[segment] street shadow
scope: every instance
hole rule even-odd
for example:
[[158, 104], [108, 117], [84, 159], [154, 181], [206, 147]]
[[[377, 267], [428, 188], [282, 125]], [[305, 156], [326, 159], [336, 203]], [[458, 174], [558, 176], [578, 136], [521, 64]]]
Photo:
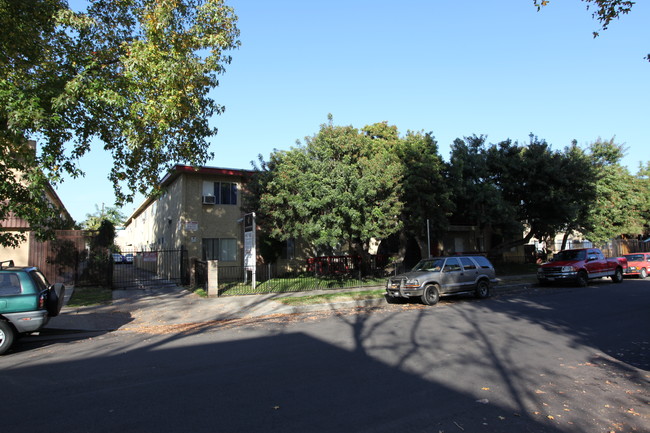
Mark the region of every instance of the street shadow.
[[[0, 408], [4, 433], [27, 431], [107, 432], [153, 431], [158, 432], [329, 432], [476, 431], [503, 432], [507, 431], [560, 432], [552, 423], [523, 414], [514, 414], [511, 409], [487, 402], [477, 401], [477, 397], [400, 370], [368, 356], [361, 350], [346, 350], [302, 333], [287, 334], [204, 344], [197, 341], [178, 340], [161, 345], [143, 342], [77, 345], [70, 348], [68, 361], [16, 362], [18, 354], [0, 358], [0, 385], [6, 395], [11, 395]], [[48, 411], [46, 416], [33, 416], [33, 396], [55, 391], [57, 400], [64, 403], [66, 410]]]
[[[624, 365], [650, 372], [650, 297], [647, 293], [650, 289], [650, 280], [634, 283], [613, 284], [608, 280], [598, 280], [583, 288], [554, 286], [545, 287], [522, 294], [504, 298], [502, 303], [497, 304], [499, 312], [522, 316], [546, 328], [572, 339], [575, 343], [595, 348]], [[602, 300], [586, 304], [584, 300], [588, 298]], [[552, 296], [562, 294], [568, 297], [568, 303], [566, 297]], [[523, 301], [525, 312], [521, 311]]]
[[[82, 345], [70, 361], [48, 365], [47, 371], [75, 371], [71, 385], [59, 378], [73, 404], [79, 403], [84, 415], [77, 431], [154, 431], [213, 431], [352, 431], [387, 432], [398, 431], [591, 432], [596, 428], [628, 428], [642, 432], [647, 426], [648, 415], [631, 413], [630, 400], [640, 407], [648, 406], [642, 392], [623, 389], [610, 394], [612, 387], [648, 383], [639, 370], [647, 371], [650, 310], [646, 286], [613, 285], [605, 282], [584, 288], [552, 287], [484, 300], [458, 297], [447, 298], [434, 308], [415, 304], [342, 310], [331, 307], [327, 317], [314, 312], [312, 326], [305, 315], [285, 315], [232, 323], [235, 328], [212, 322], [167, 335], [146, 335], [129, 343], [113, 342], [108, 346]], [[11, 394], [23, 379], [35, 387], [43, 373], [35, 366], [12, 365], [10, 357], [0, 359], [0, 385]], [[328, 328], [336, 342], [293, 331], [297, 320], [317, 334]], [[580, 394], [573, 402], [558, 384], [574, 386]], [[11, 416], [10, 432], [32, 426]], [[263, 333], [269, 337], [244, 339], [239, 332]], [[555, 354], [566, 347], [575, 349], [567, 359]], [[102, 403], [107, 414], [79, 396]], [[585, 305], [586, 296], [608, 301]], [[575, 421], [559, 425], [558, 414]], [[621, 306], [632, 299], [633, 311]], [[1, 412], [17, 409], [12, 402]], [[228, 340], [204, 345], [204, 340], [223, 340]], [[613, 412], [626, 407], [627, 413]]]
[[18, 336], [8, 353], [19, 353], [39, 348], [70, 342], [81, 341], [102, 336], [112, 332], [133, 322], [131, 313], [118, 311], [105, 311], [106, 307], [98, 307], [96, 311], [91, 307], [85, 307], [83, 313], [77, 313], [73, 310], [64, 311], [57, 316], [51, 318], [45, 327], [34, 333]]
[[[551, 287], [539, 288], [533, 287], [510, 296], [502, 295], [486, 300], [460, 296], [447, 297], [434, 307], [408, 303], [401, 306], [392, 306], [392, 311], [384, 309], [380, 319], [371, 317], [378, 310], [369, 310], [371, 314], [337, 315], [352, 331], [356, 350], [378, 359], [390, 360], [390, 364], [403, 371], [420, 370], [425, 378], [428, 373], [419, 366], [424, 362], [439, 371], [484, 371], [505, 387], [501, 392], [521, 413], [534, 411], [534, 407], [558, 406], [556, 412], [567, 417], [564, 411], [573, 412], [573, 419], [615, 419], [611, 427], [649, 428], [650, 413], [645, 409], [650, 396], [647, 391], [648, 376], [640, 371], [650, 371], [650, 304], [649, 287], [613, 284], [608, 281], [597, 281], [584, 288]], [[597, 395], [605, 395], [606, 404], [598, 397], [586, 396], [569, 405], [566, 395], [568, 390], [578, 392], [583, 385], [595, 388]], [[565, 345], [576, 349], [576, 359], [553, 358], [552, 354], [563, 351]], [[605, 405], [602, 418], [594, 417], [587, 407]], [[535, 372], [521, 366], [522, 360], [538, 366]], [[412, 313], [407, 327], [402, 324], [401, 315]], [[604, 302], [584, 303], [585, 296], [608, 301]], [[539, 379], [546, 377], [558, 379], [562, 386]], [[432, 378], [444, 380], [444, 373], [429, 373]], [[497, 316], [510, 323], [504, 327], [502, 319], [492, 320]], [[543, 359], [552, 362], [547, 365], [538, 363]], [[641, 408], [640, 413], [635, 412], [634, 407]]]

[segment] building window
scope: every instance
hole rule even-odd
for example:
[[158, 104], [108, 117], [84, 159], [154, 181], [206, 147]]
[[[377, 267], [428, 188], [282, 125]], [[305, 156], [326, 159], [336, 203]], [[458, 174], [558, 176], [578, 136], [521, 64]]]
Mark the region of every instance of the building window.
[[202, 240], [203, 260], [237, 261], [237, 243], [236, 239], [226, 238], [203, 238]]
[[230, 205], [236, 205], [238, 192], [236, 183], [228, 182], [206, 182], [203, 183], [203, 196], [211, 196], [215, 197], [215, 204]]

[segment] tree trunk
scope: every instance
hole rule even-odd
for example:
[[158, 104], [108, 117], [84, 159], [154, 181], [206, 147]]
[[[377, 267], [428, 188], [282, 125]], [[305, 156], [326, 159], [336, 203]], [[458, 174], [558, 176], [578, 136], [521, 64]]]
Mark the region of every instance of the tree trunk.
[[564, 234], [563, 237], [561, 248], [561, 250], [564, 250], [566, 247], [566, 243], [567, 245], [569, 234], [570, 236], [571, 229], [567, 229]]
[[422, 260], [427, 258], [430, 257], [430, 252], [428, 249], [428, 243], [420, 237], [416, 237], [415, 239], [417, 243], [420, 250]]
[[405, 259], [408, 239], [406, 234], [404, 230], [399, 231], [399, 237], [397, 258], [397, 262], [403, 263]]

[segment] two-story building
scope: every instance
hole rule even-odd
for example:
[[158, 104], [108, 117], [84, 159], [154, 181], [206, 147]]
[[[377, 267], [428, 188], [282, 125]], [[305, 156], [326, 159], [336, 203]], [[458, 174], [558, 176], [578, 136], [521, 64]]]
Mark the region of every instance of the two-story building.
[[159, 188], [162, 192], [159, 196], [147, 198], [126, 221], [124, 228], [120, 233], [117, 242], [123, 252], [130, 251], [168, 250], [186, 248], [189, 257], [204, 260], [218, 260], [226, 266], [243, 266], [243, 225], [242, 196], [246, 182], [253, 171], [211, 167], [195, 167], [178, 164], [160, 181]]

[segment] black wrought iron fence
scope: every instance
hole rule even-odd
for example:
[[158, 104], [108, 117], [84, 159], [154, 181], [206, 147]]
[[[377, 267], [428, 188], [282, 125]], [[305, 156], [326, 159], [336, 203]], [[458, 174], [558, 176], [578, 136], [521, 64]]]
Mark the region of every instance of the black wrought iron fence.
[[124, 251], [120, 254], [116, 253], [111, 255], [113, 264], [112, 285], [113, 289], [139, 289], [172, 287], [188, 283], [186, 270], [187, 264], [186, 252], [183, 248], [172, 250], [137, 251]]
[[[383, 286], [385, 282], [385, 270], [369, 272], [364, 275], [358, 270], [351, 272], [332, 275], [320, 275], [313, 271], [308, 271], [306, 266], [300, 269], [287, 270], [275, 265], [264, 265], [256, 267], [254, 279], [252, 268], [237, 266], [218, 266], [218, 296], [225, 296], [273, 293], [282, 293], [346, 288]], [[194, 286], [203, 288], [207, 287], [207, 268], [206, 263], [197, 261], [194, 266]]]

